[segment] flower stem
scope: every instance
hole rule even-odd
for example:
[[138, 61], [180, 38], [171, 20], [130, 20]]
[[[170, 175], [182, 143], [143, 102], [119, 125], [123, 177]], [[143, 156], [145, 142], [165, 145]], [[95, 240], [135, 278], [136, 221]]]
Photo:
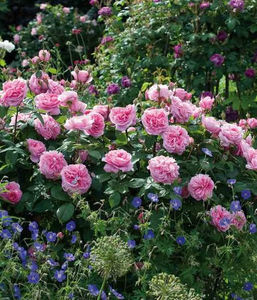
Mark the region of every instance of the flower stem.
[[103, 291], [106, 281], [107, 277], [106, 279], [106, 276], [105, 276], [100, 290], [98, 295], [97, 300], [100, 300], [101, 299], [101, 295]]
[[15, 121], [14, 128], [14, 138], [15, 140], [17, 130], [17, 126], [18, 116], [19, 110], [19, 106], [17, 106], [16, 109]]

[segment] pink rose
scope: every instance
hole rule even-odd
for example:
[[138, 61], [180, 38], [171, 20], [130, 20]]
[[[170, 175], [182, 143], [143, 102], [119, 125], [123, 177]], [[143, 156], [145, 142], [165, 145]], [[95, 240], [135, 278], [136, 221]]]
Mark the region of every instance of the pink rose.
[[251, 129], [257, 128], [257, 119], [255, 118], [249, 118], [248, 120], [247, 118], [247, 123]]
[[103, 135], [104, 133], [105, 124], [104, 122], [104, 118], [101, 114], [94, 112], [92, 112], [87, 115], [92, 119], [93, 123], [91, 124], [90, 128], [85, 130], [85, 133], [94, 137], [97, 138]]
[[221, 126], [221, 130], [219, 133], [219, 138], [223, 147], [228, 147], [232, 144], [233, 145], [238, 145], [241, 141], [243, 137], [243, 132], [242, 128], [234, 124], [231, 124], [227, 123]]
[[244, 119], [240, 119], [238, 124], [241, 128], [245, 129], [247, 125], [247, 121]]
[[253, 136], [249, 135], [245, 138], [247, 139], [242, 139], [240, 143], [237, 145], [237, 149], [236, 150], [235, 155], [242, 156], [244, 156], [244, 152], [248, 150], [252, 145], [252, 137]]
[[[22, 122], [26, 123], [31, 119], [32, 115], [31, 113], [18, 113], [17, 123], [18, 122]], [[15, 124], [16, 115], [13, 115], [11, 119], [11, 121], [9, 125], [12, 126], [16, 125]]]
[[212, 133], [216, 138], [221, 130], [221, 125], [220, 121], [218, 121], [213, 117], [208, 117], [202, 116], [202, 124], [208, 132]]
[[63, 7], [63, 11], [65, 14], [69, 14], [70, 12], [70, 8], [66, 7]]
[[80, 16], [79, 20], [81, 21], [79, 22], [85, 23], [87, 19], [87, 16]]
[[22, 60], [22, 65], [21, 63], [22, 67], [25, 67], [29, 65], [29, 61], [27, 59], [23, 59], [25, 60]]
[[67, 164], [67, 163], [62, 153], [55, 151], [47, 151], [42, 154], [40, 158], [39, 165], [39, 170], [47, 179], [51, 179], [55, 180], [59, 178], [62, 170]]
[[90, 83], [93, 79], [91, 75], [88, 71], [82, 70], [74, 70], [76, 71], [72, 71], [71, 73], [75, 80], [82, 83], [86, 84]]
[[109, 109], [108, 105], [96, 105], [93, 107], [93, 111], [98, 113], [102, 115], [106, 121], [108, 118], [109, 113]]
[[151, 100], [154, 101], [160, 102], [162, 101], [166, 101], [170, 98], [171, 94], [172, 94], [167, 85], [163, 85], [159, 84], [160, 85], [154, 84], [147, 92], [147, 96], [146, 98]]
[[75, 105], [78, 101], [78, 96], [76, 92], [74, 91], [64, 91], [60, 96], [59, 94], [58, 100], [60, 101], [60, 105], [64, 107], [75, 107]]
[[247, 163], [246, 168], [249, 169], [257, 171], [257, 150], [249, 146], [245, 146], [247, 147], [243, 148], [243, 154], [247, 161]]
[[49, 77], [46, 73], [42, 72], [41, 71], [41, 76], [38, 78], [36, 74], [33, 74], [30, 79], [29, 82], [29, 86], [32, 92], [37, 95], [42, 93], [46, 93], [48, 89], [48, 83]]
[[115, 124], [116, 129], [120, 131], [125, 131], [129, 126], [137, 124], [136, 123], [136, 110], [134, 105], [128, 105], [125, 107], [116, 107], [112, 108], [110, 113], [109, 116], [110, 119], [113, 124]]
[[65, 122], [64, 127], [67, 130], [79, 130], [84, 131], [91, 128], [92, 125], [94, 121], [89, 115], [84, 115], [80, 116], [75, 116], [69, 119]]
[[220, 205], [217, 205], [210, 210], [210, 215], [212, 219], [212, 223], [218, 230], [223, 232], [227, 231], [230, 227], [230, 224], [232, 216], [230, 212], [228, 212], [225, 208]]
[[39, 57], [38, 56], [34, 56], [31, 60], [32, 64], [34, 64], [38, 63], [39, 59]]
[[31, 34], [32, 36], [37, 35], [37, 28], [34, 28], [34, 26], [31, 30]]
[[20, 38], [21, 39], [19, 34], [15, 34], [13, 37], [14, 43], [17, 44], [20, 42]]
[[201, 200], [206, 201], [207, 199], [212, 197], [212, 195], [214, 187], [214, 183], [211, 178], [207, 175], [201, 174], [195, 175], [197, 176], [192, 177], [188, 185], [188, 189], [191, 196], [198, 201]]
[[45, 3], [41, 3], [40, 5], [40, 9], [43, 10], [45, 10], [47, 6], [47, 4]]
[[184, 152], [186, 148], [190, 143], [190, 138], [186, 129], [185, 129], [180, 126], [176, 126], [172, 125], [174, 126], [169, 126], [166, 130], [162, 135], [163, 141], [163, 147], [170, 153], [175, 153], [180, 155]]
[[49, 79], [48, 82], [48, 88], [47, 93], [53, 94], [60, 95], [64, 92], [64, 87], [58, 82], [54, 81], [51, 79]]
[[21, 79], [16, 79], [12, 81], [8, 81], [3, 84], [3, 93], [0, 100], [0, 105], [5, 106], [17, 106], [21, 105], [22, 101], [23, 101], [27, 94], [27, 85], [25, 80]]
[[158, 135], [162, 133], [167, 129], [168, 125], [168, 115], [166, 111], [163, 109], [149, 108], [144, 111], [144, 113], [141, 119], [144, 127], [147, 133], [151, 135]]
[[42, 122], [38, 119], [35, 119], [34, 123], [35, 129], [39, 135], [40, 134], [46, 140], [52, 139], [56, 139], [57, 137], [60, 133], [61, 129], [59, 123], [52, 117], [48, 115], [42, 115], [42, 116], [44, 123], [40, 123]]
[[195, 106], [191, 105], [193, 104], [189, 102], [184, 102], [177, 97], [172, 97], [172, 99], [171, 112], [174, 117], [176, 120], [176, 122], [184, 124], [184, 123], [188, 122], [189, 118], [192, 116], [195, 109]]
[[102, 160], [107, 163], [106, 164], [103, 169], [107, 172], [119, 173], [118, 172], [118, 171], [127, 172], [132, 170], [133, 168], [133, 166], [131, 161], [132, 155], [125, 151], [126, 150], [120, 149], [122, 150], [112, 150], [108, 152]]
[[214, 102], [214, 98], [212, 98], [208, 96], [206, 97], [201, 98], [200, 103], [199, 101], [199, 105], [202, 109], [207, 110], [211, 110]]
[[179, 172], [179, 167], [176, 162], [176, 160], [171, 157], [159, 156], [157, 156], [151, 159], [150, 158], [147, 169], [149, 169], [151, 175], [155, 182], [170, 184], [172, 184], [177, 178], [178, 180]]
[[60, 103], [58, 99], [58, 95], [54, 94], [47, 93], [43, 93], [38, 95], [35, 97], [35, 103], [37, 108], [43, 110], [52, 115], [58, 115], [60, 114], [60, 110], [59, 107]]
[[62, 184], [63, 191], [73, 194], [73, 193], [82, 194], [86, 193], [90, 187], [92, 182], [92, 180], [87, 169], [85, 165], [81, 164], [73, 164], [71, 165], [65, 166], [61, 172]]
[[86, 107], [87, 109], [87, 105], [81, 101], [76, 101], [78, 102], [74, 102], [72, 106], [70, 106], [69, 110], [72, 114], [79, 113], [85, 114], [87, 110]]
[[88, 151], [86, 150], [79, 150], [78, 153], [78, 157], [80, 162], [83, 163], [87, 160], [88, 156]]
[[27, 139], [27, 141], [28, 149], [31, 155], [30, 156], [31, 161], [38, 164], [40, 157], [45, 150], [46, 152], [46, 148], [44, 144], [40, 141], [32, 139]]
[[243, 211], [238, 211], [232, 214], [231, 225], [235, 226], [238, 230], [242, 230], [243, 227], [246, 223], [246, 219], [245, 215]]
[[40, 60], [44, 62], [48, 62], [50, 60], [51, 56], [50, 52], [46, 50], [40, 50], [38, 55]]
[[187, 101], [191, 99], [192, 98], [192, 94], [190, 93], [189, 93], [183, 89], [181, 88], [176, 88], [174, 92], [174, 96], [179, 98], [182, 101]]
[[17, 183], [13, 181], [11, 182], [9, 182], [4, 188], [5, 191], [0, 193], [0, 197], [1, 197], [6, 201], [10, 202], [12, 204], [17, 204], [20, 200], [22, 196], [22, 192], [20, 189], [20, 185]]
[[42, 16], [39, 12], [36, 16], [37, 23], [39, 26], [42, 22]]

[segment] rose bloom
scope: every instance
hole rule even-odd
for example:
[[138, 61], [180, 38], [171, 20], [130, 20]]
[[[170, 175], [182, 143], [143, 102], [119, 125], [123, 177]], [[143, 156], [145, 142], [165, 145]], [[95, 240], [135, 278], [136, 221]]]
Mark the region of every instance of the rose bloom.
[[22, 67], [25, 67], [29, 65], [29, 61], [27, 59], [23, 59], [25, 60], [22, 60]]
[[199, 103], [199, 105], [202, 109], [207, 110], [211, 110], [214, 102], [214, 98], [208, 97], [204, 97], [203, 99], [202, 97]]
[[[22, 122], [26, 123], [31, 119], [32, 115], [31, 113], [18, 113], [17, 122]], [[12, 126], [16, 125], [15, 124], [16, 114], [12, 116], [11, 121], [9, 125]]]
[[215, 54], [210, 57], [210, 61], [216, 66], [219, 67], [223, 64], [225, 59], [224, 58], [222, 55], [218, 54]]
[[125, 131], [127, 128], [136, 124], [136, 109], [134, 105], [128, 105], [125, 107], [115, 107], [111, 109], [109, 116], [110, 120], [115, 126], [117, 130], [121, 131]]
[[201, 174], [195, 175], [197, 176], [192, 177], [188, 185], [188, 189], [191, 196], [198, 201], [202, 200], [205, 201], [209, 198], [211, 198], [214, 187], [214, 183], [211, 178], [207, 175]]
[[232, 214], [231, 225], [235, 226], [238, 230], [242, 230], [243, 227], [246, 223], [246, 219], [245, 215], [243, 211], [238, 211]]
[[231, 145], [229, 144], [235, 145], [239, 144], [241, 141], [243, 137], [243, 132], [242, 128], [234, 124], [231, 124], [227, 123], [221, 126], [221, 130], [219, 134], [220, 142], [221, 140], [221, 145], [224, 147], [228, 147]]
[[238, 124], [241, 128], [245, 129], [247, 125], [247, 121], [244, 119], [240, 119]]
[[255, 70], [252, 68], [248, 68], [245, 72], [245, 76], [249, 78], [254, 78], [256, 74]]
[[88, 135], [90, 135], [96, 138], [97, 138], [103, 135], [104, 133], [105, 124], [104, 121], [104, 117], [100, 114], [95, 112], [91, 112], [87, 115], [92, 119], [92, 123], [89, 129], [86, 129], [85, 132]]
[[171, 95], [171, 91], [170, 91], [168, 86], [167, 85], [163, 85], [159, 84], [160, 85], [154, 84], [148, 91], [147, 95], [150, 100], [159, 102], [163, 101], [167, 101], [170, 97]]
[[29, 82], [29, 87], [32, 92], [37, 95], [42, 93], [46, 93], [48, 89], [48, 83], [49, 77], [46, 73], [42, 72], [41, 71], [41, 75], [39, 79], [36, 75], [37, 74], [33, 74], [30, 79]]
[[30, 156], [31, 161], [35, 163], [38, 163], [41, 155], [42, 155], [42, 153], [46, 151], [46, 148], [44, 144], [40, 141], [32, 139], [27, 139], [27, 143], [28, 149], [31, 155]]
[[38, 55], [40, 60], [46, 62], [48, 62], [50, 60], [51, 56], [50, 52], [46, 50], [40, 50]]
[[105, 16], [110, 16], [112, 13], [112, 9], [109, 7], [103, 7], [98, 11], [98, 15]]
[[161, 156], [157, 156], [151, 159], [150, 158], [147, 169], [149, 170], [151, 175], [155, 182], [168, 184], [172, 184], [177, 178], [178, 180], [179, 172], [179, 167], [177, 164], [175, 159], [171, 157]]
[[79, 130], [84, 131], [90, 129], [94, 121], [89, 115], [84, 115], [80, 116], [75, 116], [65, 121], [64, 128], [67, 130]]
[[174, 57], [177, 58], [178, 58], [183, 56], [183, 52], [182, 45], [180, 44], [178, 44], [173, 47], [174, 53]]
[[253, 136], [249, 135], [244, 139], [243, 138], [239, 144], [237, 144], [237, 148], [235, 154], [235, 155], [242, 156], [244, 157], [244, 153], [252, 146], [252, 137]]
[[242, 0], [231, 0], [229, 3], [230, 7], [234, 10], [232, 11], [242, 11], [244, 8], [244, 1]]
[[72, 104], [69, 108], [69, 110], [74, 116], [74, 114], [79, 113], [84, 114], [86, 111], [87, 105], [81, 101], [76, 101], [78, 102], [74, 102], [73, 105]]
[[55, 151], [47, 151], [42, 154], [40, 158], [39, 165], [39, 170], [47, 179], [51, 179], [55, 180], [59, 178], [62, 170], [67, 164], [67, 163], [62, 153]]
[[76, 92], [74, 91], [65, 91], [60, 95], [58, 97], [59, 102], [60, 100], [60, 105], [64, 107], [74, 107], [75, 103], [79, 102], [78, 101], [78, 96]]
[[85, 23], [87, 19], [87, 16], [80, 16], [79, 18], [80, 22]]
[[106, 163], [104, 167], [104, 170], [107, 172], [118, 173], [119, 171], [126, 172], [130, 171], [134, 168], [133, 167], [131, 160], [132, 156], [127, 152], [125, 150], [121, 149], [122, 150], [112, 150], [108, 152], [102, 160]]
[[42, 116], [44, 123], [40, 123], [42, 122], [38, 119], [35, 119], [34, 123], [35, 129], [39, 135], [40, 134], [46, 140], [52, 139], [56, 139], [57, 137], [60, 133], [61, 129], [59, 124], [52, 116], [46, 115], [42, 115]]
[[96, 112], [102, 115], [106, 121], [108, 118], [109, 113], [109, 109], [108, 105], [96, 105], [94, 106], [92, 111], [95, 112]]
[[48, 82], [48, 88], [47, 93], [59, 95], [63, 93], [64, 92], [64, 88], [60, 83], [55, 81], [51, 79], [49, 79]]
[[221, 125], [220, 121], [218, 121], [213, 117], [208, 117], [202, 116], [202, 122], [203, 128], [204, 126], [206, 130], [215, 136], [219, 136], [218, 135], [221, 130]]
[[163, 147], [170, 153], [175, 153], [180, 155], [184, 152], [186, 148], [190, 143], [190, 138], [188, 134], [187, 130], [179, 126], [176, 126], [172, 125], [174, 126], [169, 126], [166, 130], [162, 135], [163, 141]]
[[177, 97], [172, 97], [172, 99], [171, 112], [174, 117], [176, 120], [176, 122], [184, 124], [184, 123], [188, 122], [189, 118], [193, 115], [193, 112], [195, 108], [196, 107], [191, 105], [193, 104], [189, 102], [184, 102]]
[[255, 118], [248, 118], [247, 121], [247, 123], [251, 129], [257, 128], [257, 119]]
[[60, 114], [60, 110], [59, 107], [60, 103], [58, 99], [58, 95], [54, 94], [46, 93], [42, 93], [44, 94], [40, 94], [35, 97], [35, 103], [37, 108], [45, 111], [52, 115], [58, 115]]
[[3, 192], [0, 192], [0, 197], [1, 197], [6, 201], [10, 202], [12, 204], [16, 204], [20, 201], [22, 196], [22, 192], [20, 189], [20, 185], [17, 183], [13, 181], [11, 182], [9, 182], [6, 186], [5, 184], [4, 190], [7, 190]]
[[20, 38], [21, 39], [19, 34], [15, 34], [13, 37], [14, 43], [17, 44], [20, 42]]
[[71, 73], [74, 78], [77, 82], [80, 82], [86, 84], [90, 83], [93, 79], [91, 75], [88, 71], [82, 70], [74, 70], [76, 71], [72, 71]]
[[23, 101], [27, 94], [27, 85], [25, 80], [21, 79], [16, 79], [12, 81], [8, 81], [3, 84], [3, 93], [0, 100], [0, 105], [5, 106], [17, 106], [21, 105], [22, 101]]
[[37, 23], [39, 26], [42, 22], [42, 16], [39, 12], [36, 16]]
[[87, 160], [88, 156], [88, 151], [86, 150], [79, 150], [78, 152], [78, 156], [79, 162], [83, 163]]
[[144, 112], [141, 119], [144, 127], [147, 133], [151, 135], [158, 135], [162, 133], [167, 129], [168, 125], [168, 116], [164, 109], [151, 108], [147, 108]]
[[31, 30], [31, 34], [32, 36], [37, 35], [37, 28], [33, 27]]
[[38, 56], [34, 56], [31, 60], [32, 64], [35, 64], [39, 62], [39, 57]]
[[257, 150], [251, 147], [247, 146], [243, 149], [243, 154], [247, 161], [247, 163], [246, 168], [249, 169], [257, 171]]
[[69, 193], [70, 194], [76, 193], [77, 194], [83, 194], [87, 192], [91, 185], [92, 181], [92, 180], [87, 169], [85, 165], [81, 164], [72, 164], [63, 168], [61, 172], [62, 183], [62, 187], [64, 191]]
[[[223, 232], [227, 231], [230, 227], [230, 222], [232, 217], [230, 212], [220, 205], [217, 205], [210, 210], [210, 215], [212, 219], [212, 223], [218, 230]], [[222, 222], [222, 220], [227, 220], [227, 222]]]
[[183, 89], [181, 88], [176, 88], [174, 92], [174, 96], [178, 97], [179, 99], [183, 101], [187, 101], [191, 99], [192, 98], [192, 94], [190, 93], [189, 93]]

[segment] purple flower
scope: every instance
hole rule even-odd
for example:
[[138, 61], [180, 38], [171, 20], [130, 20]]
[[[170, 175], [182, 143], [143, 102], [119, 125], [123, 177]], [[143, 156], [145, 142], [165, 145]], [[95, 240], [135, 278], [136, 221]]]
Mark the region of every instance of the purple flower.
[[13, 285], [14, 295], [15, 299], [21, 299], [21, 294], [19, 286], [16, 284]]
[[231, 0], [229, 3], [230, 7], [234, 10], [232, 11], [242, 11], [244, 8], [244, 1], [242, 0]]
[[241, 210], [241, 208], [240, 201], [232, 201], [230, 205], [230, 209], [232, 212], [236, 212]]
[[40, 242], [35, 242], [34, 245], [35, 249], [40, 252], [43, 252], [45, 248], [44, 249], [44, 245], [39, 243]]
[[68, 261], [70, 262], [75, 260], [75, 258], [73, 254], [71, 253], [64, 253], [64, 258]]
[[127, 244], [129, 249], [131, 249], [135, 248], [136, 244], [135, 240], [128, 240]]
[[94, 85], [90, 85], [88, 88], [88, 90], [89, 94], [97, 96], [99, 93]]
[[93, 296], [97, 296], [99, 294], [99, 290], [96, 285], [92, 284], [89, 284], [88, 287], [89, 293]]
[[60, 263], [56, 262], [51, 258], [50, 257], [47, 261], [48, 264], [52, 267], [58, 266], [59, 264]]
[[177, 186], [173, 188], [173, 190], [177, 195], [181, 195], [182, 193], [182, 187]]
[[12, 235], [10, 231], [7, 229], [3, 229], [1, 233], [0, 232], [0, 236], [4, 239], [11, 239]]
[[74, 234], [73, 233], [71, 240], [71, 244], [75, 244], [77, 240], [77, 236]]
[[207, 148], [202, 148], [202, 150], [201, 148], [202, 152], [211, 157], [213, 157], [211, 150], [210, 150]]
[[246, 68], [245, 75], [246, 77], [250, 78], [254, 78], [256, 75], [256, 73], [254, 69], [252, 68], [248, 68], [247, 70]]
[[108, 84], [107, 90], [106, 90], [109, 95], [119, 94], [118, 93], [120, 92], [120, 88], [118, 84], [113, 83], [109, 85]]
[[8, 215], [8, 212], [4, 210], [0, 210], [0, 219], [3, 223], [3, 226], [9, 226], [11, 223], [11, 219]]
[[90, 258], [90, 252], [84, 252], [83, 254], [83, 258], [86, 259]]
[[99, 4], [98, 0], [90, 0], [89, 4], [90, 2], [90, 6], [91, 4], [93, 6]]
[[38, 226], [37, 222], [33, 221], [34, 222], [30, 222], [28, 227], [29, 229], [29, 231], [34, 232], [32, 231], [38, 230]]
[[110, 286], [109, 287], [110, 291], [116, 298], [121, 300], [124, 299], [125, 299], [123, 295], [119, 293], [114, 289]]
[[251, 291], [253, 288], [253, 284], [250, 282], [246, 282], [243, 287], [244, 290], [247, 291]]
[[19, 256], [22, 262], [23, 260], [23, 262], [26, 261], [27, 255], [27, 251], [22, 247], [20, 247], [19, 250]]
[[257, 228], [256, 224], [252, 223], [249, 225], [249, 231], [252, 235], [253, 234], [257, 232]]
[[174, 57], [177, 58], [178, 58], [184, 55], [183, 54], [182, 44], [178, 44], [173, 47], [174, 53]]
[[210, 3], [208, 2], [202, 2], [200, 5], [200, 9], [206, 9], [210, 7]]
[[31, 234], [32, 239], [35, 240], [37, 239], [39, 234], [38, 233], [39, 231], [38, 230], [34, 230]]
[[200, 98], [211, 97], [209, 98], [214, 98], [214, 94], [213, 96], [212, 92], [208, 91], [204, 91], [203, 93], [202, 91]]
[[57, 237], [56, 233], [52, 232], [47, 232], [46, 234], [46, 238], [48, 242], [55, 242]]
[[61, 265], [61, 269], [65, 271], [68, 267], [68, 262], [66, 261]]
[[147, 195], [148, 199], [155, 203], [159, 202], [159, 200], [158, 195], [157, 195], [153, 193], [148, 193]]
[[64, 271], [62, 270], [56, 270], [54, 274], [54, 278], [59, 282], [63, 282], [66, 278], [66, 275]]
[[121, 82], [122, 87], [127, 88], [131, 87], [131, 81], [127, 76], [123, 76], [125, 77], [122, 77]]
[[109, 36], [105, 36], [107, 37], [103, 37], [101, 41], [101, 45], [103, 45], [114, 40], [113, 37]]
[[226, 32], [221, 30], [221, 31], [218, 32], [217, 36], [217, 40], [223, 42], [227, 39], [228, 35]]
[[12, 228], [14, 231], [15, 232], [21, 233], [23, 231], [23, 227], [18, 223], [12, 223]]
[[66, 224], [66, 230], [71, 232], [75, 230], [76, 226], [76, 223], [72, 220]]
[[69, 299], [73, 299], [74, 297], [74, 293], [69, 293], [68, 296]]
[[233, 110], [234, 109], [230, 106], [226, 108], [226, 113], [225, 111], [226, 117], [226, 121], [228, 122], [232, 122], [237, 120], [239, 115], [238, 112], [239, 111]]
[[149, 230], [151, 229], [147, 230], [146, 234], [144, 234], [144, 239], [147, 240], [153, 239], [155, 236], [154, 232], [152, 231], [154, 230]]
[[247, 189], [242, 191], [241, 192], [241, 197], [245, 200], [249, 199], [251, 196], [251, 191]]
[[132, 227], [136, 230], [139, 230], [140, 228], [140, 226], [136, 224]]
[[39, 274], [36, 272], [31, 272], [28, 276], [27, 278], [29, 283], [36, 284], [39, 282], [40, 278]]
[[185, 244], [186, 240], [184, 236], [179, 236], [176, 238], [176, 242], [180, 245], [181, 245], [181, 246]]
[[181, 201], [178, 199], [174, 199], [170, 200], [170, 203], [173, 209], [175, 210], [179, 210], [179, 209], [182, 205]]
[[38, 270], [38, 266], [33, 260], [30, 267], [30, 270], [35, 272], [36, 271]]
[[227, 182], [229, 185], [234, 185], [236, 183], [236, 179], [228, 179]]
[[103, 7], [98, 11], [98, 15], [103, 16], [110, 16], [112, 13], [112, 9], [109, 7]]
[[222, 227], [226, 227], [230, 225], [231, 221], [229, 218], [223, 217], [225, 218], [223, 218], [219, 221], [219, 225]]
[[134, 197], [131, 203], [131, 205], [135, 208], [137, 208], [141, 206], [142, 202], [141, 198], [137, 197]]
[[220, 54], [215, 54], [210, 57], [210, 61], [217, 67], [219, 67], [223, 64], [224, 60], [224, 57]]

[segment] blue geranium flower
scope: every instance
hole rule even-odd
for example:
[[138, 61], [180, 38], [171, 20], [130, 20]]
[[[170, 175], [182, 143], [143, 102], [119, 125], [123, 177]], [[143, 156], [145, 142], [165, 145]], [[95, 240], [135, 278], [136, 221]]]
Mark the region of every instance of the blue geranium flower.
[[62, 270], [56, 270], [54, 274], [55, 279], [59, 282], [63, 282], [66, 278], [66, 275], [64, 271]]
[[173, 199], [169, 201], [171, 202], [170, 203], [172, 207], [174, 210], [178, 210], [182, 205], [181, 201], [178, 199]]
[[136, 244], [135, 240], [128, 240], [127, 245], [129, 246], [127, 247], [131, 249], [135, 248]]
[[134, 197], [131, 203], [131, 205], [135, 208], [137, 208], [141, 206], [142, 202], [141, 198], [137, 197]]
[[71, 232], [75, 230], [76, 226], [76, 225], [75, 221], [72, 220], [66, 224], [66, 230]]
[[251, 196], [251, 191], [247, 189], [245, 191], [244, 189], [241, 193], [241, 197], [245, 200], [249, 199]]
[[148, 230], [147, 231], [145, 235], [144, 233], [144, 239], [147, 240], [153, 239], [155, 236], [154, 232], [152, 232], [154, 231], [150, 229]]
[[176, 238], [176, 242], [180, 245], [182, 246], [183, 245], [186, 243], [186, 240], [184, 236], [179, 236]]
[[39, 282], [40, 278], [39, 274], [36, 272], [32, 272], [28, 275], [27, 279], [28, 277], [28, 282], [33, 284], [37, 284]]
[[153, 193], [148, 193], [147, 196], [149, 200], [155, 203], [157, 203], [159, 200], [158, 195]]

